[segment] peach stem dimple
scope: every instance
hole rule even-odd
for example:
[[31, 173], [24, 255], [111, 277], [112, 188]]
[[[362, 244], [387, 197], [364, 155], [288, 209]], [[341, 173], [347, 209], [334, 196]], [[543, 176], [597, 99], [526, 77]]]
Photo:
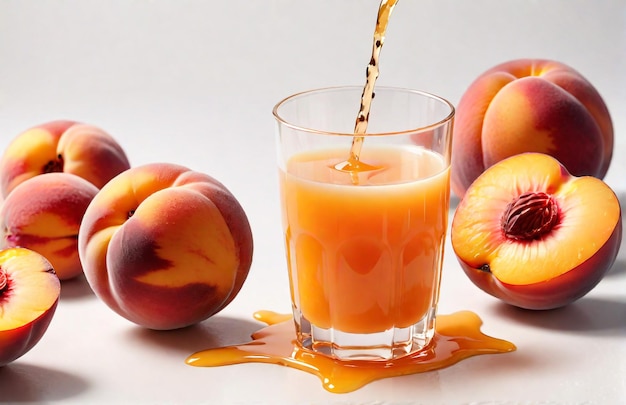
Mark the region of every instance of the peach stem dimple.
[[535, 240], [550, 232], [555, 225], [559, 222], [559, 212], [557, 202], [549, 195], [542, 192], [529, 192], [521, 195], [509, 203], [502, 217], [501, 224], [502, 229], [506, 237], [517, 240]]
[[53, 159], [47, 162], [45, 166], [43, 168], [43, 173], [61, 172], [63, 171], [63, 167], [64, 163], [63, 157], [60, 153], [55, 160]]

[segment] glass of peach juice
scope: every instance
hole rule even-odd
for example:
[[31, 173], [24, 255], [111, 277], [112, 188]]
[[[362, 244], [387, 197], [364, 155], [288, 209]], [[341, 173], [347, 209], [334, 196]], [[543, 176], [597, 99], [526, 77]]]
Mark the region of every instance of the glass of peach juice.
[[[307, 350], [342, 360], [390, 360], [418, 352], [430, 346], [434, 333], [445, 240], [448, 226], [451, 141], [455, 110], [451, 103], [435, 95], [410, 89], [377, 87], [371, 107], [367, 131], [355, 138], [354, 129], [363, 88], [346, 86], [312, 90], [292, 95], [279, 102], [273, 109], [276, 125], [281, 207], [288, 273], [297, 344]], [[360, 150], [352, 144], [361, 140]]]

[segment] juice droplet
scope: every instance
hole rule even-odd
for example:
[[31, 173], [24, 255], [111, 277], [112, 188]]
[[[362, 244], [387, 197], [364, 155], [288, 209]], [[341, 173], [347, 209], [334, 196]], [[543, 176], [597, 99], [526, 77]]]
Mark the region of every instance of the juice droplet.
[[505, 353], [516, 350], [515, 345], [507, 341], [485, 335], [480, 330], [483, 321], [472, 311], [462, 311], [449, 315], [438, 315], [435, 335], [431, 347], [415, 354], [388, 361], [346, 361], [336, 360], [301, 348], [295, 341], [295, 328], [290, 315], [279, 314], [269, 311], [260, 311], [255, 314], [255, 319], [265, 322], [268, 326], [252, 334], [252, 341], [244, 344], [211, 349], [196, 352], [186, 359], [186, 364], [198, 367], [212, 367], [246, 363], [267, 363], [285, 366], [311, 373], [319, 377], [323, 386], [328, 392], [343, 393], [356, 390], [375, 380], [386, 378], [430, 371], [450, 366], [468, 357], [485, 354]]
[[265, 310], [261, 310], [254, 313], [253, 316], [255, 319], [268, 325], [271, 325], [291, 320], [293, 315], [289, 314], [282, 314], [271, 311]]

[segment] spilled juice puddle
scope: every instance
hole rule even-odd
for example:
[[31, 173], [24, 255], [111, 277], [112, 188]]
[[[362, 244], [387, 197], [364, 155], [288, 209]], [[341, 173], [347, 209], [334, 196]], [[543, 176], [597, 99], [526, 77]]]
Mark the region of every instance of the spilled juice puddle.
[[424, 372], [447, 367], [469, 357], [484, 354], [504, 353], [513, 351], [517, 348], [510, 342], [485, 335], [480, 330], [483, 321], [472, 311], [460, 311], [450, 315], [437, 315], [436, 331], [431, 348], [415, 354], [389, 361], [340, 361], [302, 349], [295, 343], [295, 330], [291, 315], [278, 314], [270, 311], [260, 311], [254, 314], [256, 319], [270, 325], [252, 334], [253, 341], [244, 344], [211, 349], [197, 352], [187, 358], [186, 364], [199, 367], [212, 367], [245, 363], [268, 363], [290, 367], [311, 373], [319, 377], [325, 390], [336, 393], [343, 393], [356, 390], [373, 381], [384, 378]]

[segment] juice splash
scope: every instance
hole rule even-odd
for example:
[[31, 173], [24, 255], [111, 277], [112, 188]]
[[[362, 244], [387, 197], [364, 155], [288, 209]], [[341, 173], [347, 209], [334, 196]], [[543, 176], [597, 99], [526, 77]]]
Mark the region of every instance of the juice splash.
[[212, 367], [245, 363], [265, 363], [286, 366], [316, 375], [321, 381], [325, 390], [335, 393], [344, 393], [354, 391], [375, 380], [397, 376], [426, 372], [447, 367], [471, 356], [511, 352], [517, 349], [515, 345], [505, 340], [490, 337], [479, 331], [483, 321], [472, 311], [462, 311], [447, 315], [438, 315], [435, 337], [429, 348], [417, 353], [389, 361], [341, 361], [303, 349], [295, 343], [294, 325], [291, 316], [268, 311], [255, 312], [255, 318], [269, 325], [253, 334], [250, 342], [243, 344], [205, 350], [194, 353], [185, 360], [188, 365], [199, 367]]

